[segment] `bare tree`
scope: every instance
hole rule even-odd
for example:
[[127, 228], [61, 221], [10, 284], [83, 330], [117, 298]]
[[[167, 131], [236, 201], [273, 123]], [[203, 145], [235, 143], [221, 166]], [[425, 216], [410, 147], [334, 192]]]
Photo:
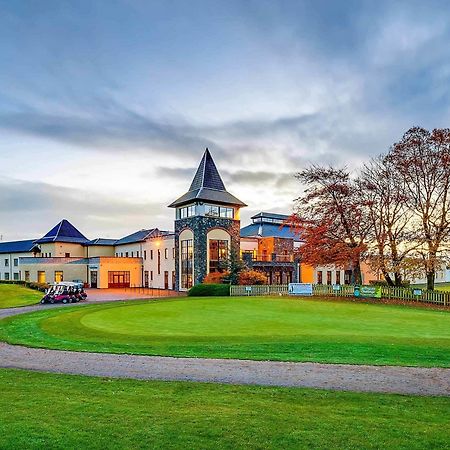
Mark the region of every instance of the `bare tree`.
[[411, 219], [420, 227], [419, 248], [422, 254], [428, 289], [434, 289], [435, 273], [441, 263], [440, 254], [448, 242], [450, 234], [450, 129], [436, 129], [431, 132], [419, 127], [415, 127], [406, 132], [400, 141], [393, 146], [387, 156], [388, 161], [398, 173], [405, 187], [406, 201], [413, 215]]
[[366, 254], [366, 258], [373, 270], [381, 272], [389, 286], [401, 286], [403, 281], [403, 274], [416, 272], [417, 259], [412, 257], [412, 253], [417, 249], [418, 245], [416, 237], [418, 233], [413, 225], [413, 213], [409, 208], [407, 202], [408, 198], [405, 180], [393, 164], [392, 160], [383, 155], [373, 159], [363, 167], [357, 182], [360, 189], [361, 203], [366, 207], [368, 222], [370, 226], [367, 240], [369, 244]]

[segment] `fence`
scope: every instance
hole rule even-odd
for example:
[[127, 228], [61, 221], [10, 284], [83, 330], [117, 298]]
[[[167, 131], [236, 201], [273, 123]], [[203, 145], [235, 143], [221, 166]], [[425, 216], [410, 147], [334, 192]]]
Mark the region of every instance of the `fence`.
[[[406, 301], [437, 304], [444, 306], [450, 306], [450, 292], [430, 291], [419, 289], [395, 287], [381, 286], [381, 296], [385, 299], [397, 299]], [[243, 286], [231, 286], [230, 293], [231, 296], [252, 296], [289, 295], [288, 290], [288, 285], [265, 285]], [[313, 296], [325, 296], [350, 297], [354, 297], [354, 286], [350, 285], [341, 285], [338, 290], [332, 285], [316, 285], [313, 285]]]

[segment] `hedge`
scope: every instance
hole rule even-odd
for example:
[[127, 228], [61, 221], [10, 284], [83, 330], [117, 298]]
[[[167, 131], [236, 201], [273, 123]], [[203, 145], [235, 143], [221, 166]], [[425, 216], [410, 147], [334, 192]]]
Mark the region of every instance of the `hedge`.
[[230, 285], [226, 284], [199, 284], [192, 287], [188, 292], [188, 296], [230, 296]]
[[50, 287], [47, 283], [29, 282], [21, 280], [0, 280], [0, 284], [12, 284], [24, 286], [31, 289], [36, 290], [43, 292]]

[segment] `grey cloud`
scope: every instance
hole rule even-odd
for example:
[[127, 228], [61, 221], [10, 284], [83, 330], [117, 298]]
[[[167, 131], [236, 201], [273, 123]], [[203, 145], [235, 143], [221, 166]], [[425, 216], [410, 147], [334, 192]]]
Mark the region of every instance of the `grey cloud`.
[[[89, 238], [102, 237], [108, 237], [117, 238], [145, 227], [158, 226], [164, 228], [173, 227], [173, 221], [172, 211], [167, 209], [164, 204], [154, 203], [142, 203], [136, 204], [117, 199], [94, 196], [90, 192], [37, 182], [2, 180], [0, 184], [0, 211], [8, 211], [8, 224], [0, 222], [0, 233], [5, 241], [25, 237], [33, 238], [38, 237], [45, 233], [62, 218], [67, 218]], [[7, 234], [5, 230], [14, 230]]]

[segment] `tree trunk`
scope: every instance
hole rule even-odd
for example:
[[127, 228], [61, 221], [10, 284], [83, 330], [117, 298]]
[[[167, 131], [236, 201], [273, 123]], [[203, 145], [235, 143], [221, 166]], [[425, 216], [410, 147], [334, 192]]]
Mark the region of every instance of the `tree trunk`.
[[428, 270], [426, 275], [427, 281], [427, 290], [434, 290], [435, 276], [435, 270], [433, 269], [429, 271]]
[[383, 271], [383, 278], [384, 276], [386, 283], [387, 281], [388, 286], [393, 286], [395, 285], [394, 282], [391, 277], [389, 273]]
[[362, 277], [361, 270], [360, 261], [358, 258], [358, 260], [354, 262], [352, 274], [353, 282], [353, 284], [358, 284], [358, 285], [362, 284]]
[[402, 287], [402, 277], [400, 273], [396, 272], [394, 274], [395, 286], [400, 287]]

